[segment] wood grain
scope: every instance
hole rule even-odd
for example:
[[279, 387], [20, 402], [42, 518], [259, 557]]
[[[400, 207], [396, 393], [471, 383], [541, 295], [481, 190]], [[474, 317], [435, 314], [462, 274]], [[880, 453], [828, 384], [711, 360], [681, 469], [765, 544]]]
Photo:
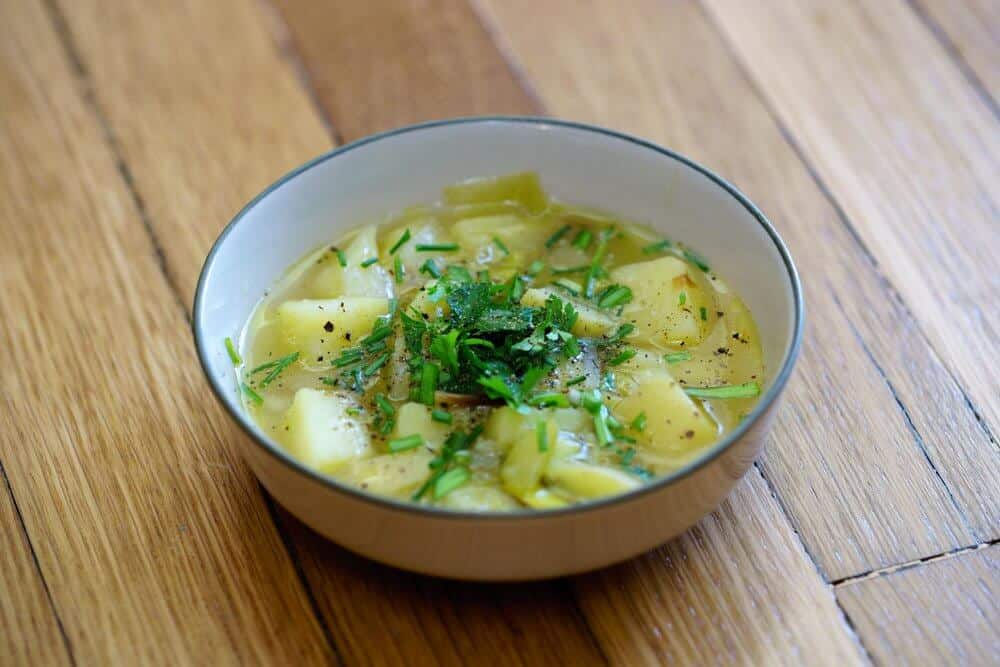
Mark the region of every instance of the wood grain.
[[831, 4], [819, 0], [771, 3], [764, 12], [739, 0], [706, 0], [707, 7], [772, 106], [829, 189], [934, 344], [936, 351], [956, 374], [994, 435], [1000, 428], [1000, 376], [989, 361], [1000, 356], [1000, 261], [997, 252], [1000, 191], [995, 176], [1000, 170], [1000, 132], [994, 115], [924, 24], [902, 0], [889, 0], [872, 5], [853, 0]]
[[971, 70], [985, 88], [984, 92], [996, 101], [1000, 94], [1000, 4], [993, 0], [913, 0], [915, 5], [932, 24], [933, 28], [942, 32], [945, 38]]
[[[762, 463], [809, 550], [827, 577], [836, 579], [975, 542], [976, 538], [965, 521], [975, 507], [986, 521], [997, 513], [997, 492], [974, 466], [984, 461], [989, 443], [959, 390], [923, 340], [906, 331], [915, 328], [819, 190], [694, 2], [637, 2], [625, 7], [592, 2], [571, 12], [568, 3], [548, 3], [531, 23], [518, 20], [528, 3], [486, 1], [483, 9], [502, 34], [554, 113], [610, 125], [647, 136], [701, 160], [749, 192], [775, 222], [803, 271], [809, 323], [804, 351]], [[969, 480], [969, 510], [957, 511], [896, 401], [909, 401], [919, 438], [979, 454], [970, 464], [939, 461], [951, 477]], [[596, 63], [586, 55], [583, 44], [603, 44], [603, 57]], [[941, 413], [919, 410], [930, 393], [942, 407]], [[874, 349], [886, 366], [881, 369], [867, 356]], [[552, 29], [557, 20], [565, 30]]]
[[1000, 546], [994, 545], [875, 578], [855, 582], [837, 587], [837, 596], [873, 657], [882, 664], [911, 665], [996, 665], [1000, 659]]
[[[7, 405], [0, 413], [0, 455], [77, 663], [235, 664], [266, 660], [298, 663], [327, 660], [330, 651], [253, 480], [227, 443], [240, 436], [206, 396], [181, 310], [166, 285], [136, 209], [114, 163], [98, 123], [82, 101], [80, 89], [45, 11], [38, 2], [0, 3], [0, 99], [6, 100], [0, 120], [0, 312], [16, 315], [0, 318], [0, 379]], [[28, 578], [16, 604], [26, 601]], [[61, 645], [49, 643], [55, 660]]]
[[0, 654], [8, 665], [70, 665], [70, 659], [58, 622], [56, 614], [47, 596], [44, 583], [35, 563], [4, 476], [0, 473], [0, 589], [3, 593], [0, 598]]
[[759, 473], [753, 469], [721, 508], [674, 542], [618, 567], [579, 578], [576, 584], [583, 610], [612, 664], [771, 665], [827, 664], [836, 666], [863, 663], [863, 651], [847, 629], [830, 592], [811, 567], [798, 539], [788, 528], [786, 520]]
[[394, 127], [449, 116], [492, 114], [532, 114], [538, 111], [537, 105], [508, 68], [466, 0], [378, 0], [344, 3], [307, 0], [274, 0], [288, 26], [321, 102], [343, 139], [347, 141]]
[[[257, 6], [238, 2], [188, 3], [161, 2], [121, 3], [111, 10], [101, 2], [64, 3], [69, 31], [93, 80], [97, 100], [107, 117], [163, 249], [171, 272], [185, 289], [193, 285], [211, 240], [241, 203], [298, 160], [304, 160], [330, 143], [319, 116], [297, 84], [292, 66], [280, 57]], [[562, 656], [581, 665], [602, 661], [585, 626], [575, 619], [574, 602], [557, 583], [514, 589], [455, 586], [395, 572], [358, 560], [292, 522], [287, 530], [341, 657], [349, 664], [411, 663], [425, 659], [448, 664], [469, 663], [487, 646], [530, 664]], [[156, 91], [137, 114], [131, 91], [139, 87]], [[253, 71], [254, 85], [248, 88], [238, 74]], [[166, 45], [184, 43], [185, 49], [166, 49]], [[197, 374], [193, 360], [184, 370]], [[199, 384], [202, 400], [211, 400]]]
[[[758, 471], [752, 470], [739, 493], [694, 533], [697, 538], [680, 540], [644, 560], [645, 566], [624, 566], [577, 581], [573, 587], [612, 664], [629, 664], [682, 654], [708, 661], [719, 655], [794, 655], [808, 645], [823, 645], [833, 660], [858, 655], [831, 596], [802, 551], [778, 505], [772, 500]], [[315, 26], [326, 26], [338, 35], [343, 27], [340, 8], [328, 3], [310, 6], [307, 20], [293, 16], [298, 4], [287, 0], [279, 1], [306, 58], [305, 65], [310, 72], [328, 72], [330, 77], [352, 69], [353, 61], [345, 62], [339, 48], [327, 47], [329, 33]], [[503, 55], [490, 44], [479, 41], [474, 54], [467, 53], [471, 43], [437, 65], [459, 76], [463, 71], [463, 59], [486, 64], [483, 68], [493, 74], [487, 83], [496, 90], [514, 90], [502, 109], [531, 114], [537, 107], [529, 92], [514, 89], [514, 73], [503, 68]], [[419, 27], [422, 16], [434, 24], [437, 12], [456, 13], [454, 3], [411, 3], [422, 11], [402, 9], [387, 13], [397, 22], [402, 15], [419, 24], [397, 30], [420, 43], [406, 45], [405, 50], [424, 51], [433, 49], [438, 36]], [[787, 617], [761, 614], [753, 597], [733, 593], [734, 589], [751, 590], [771, 601], [793, 604], [804, 612]], [[462, 115], [479, 110], [463, 86], [456, 86], [439, 109], [440, 115]], [[337, 128], [348, 124], [364, 133], [379, 129], [351, 119], [352, 108], [341, 108], [321, 90], [319, 98]], [[422, 65], [408, 65], [405, 92], [419, 98], [424, 82]], [[391, 124], [424, 120], [405, 106], [383, 123]], [[755, 529], [743, 534], [732, 521], [737, 516]], [[375, 21], [370, 30], [388, 34], [391, 28]], [[718, 623], [717, 632], [709, 632], [704, 625], [707, 617]], [[476, 34], [481, 28], [465, 24], [460, 33]], [[755, 563], [781, 563], [776, 569], [756, 567]], [[686, 638], [684, 647], [675, 647], [677, 636]], [[539, 19], [540, 7], [530, 7], [533, 18]], [[359, 50], [351, 56], [355, 59], [367, 57]], [[691, 608], [697, 608], [703, 615], [691, 616]], [[469, 83], [474, 92], [480, 82]], [[744, 571], [755, 579], [743, 579]]]

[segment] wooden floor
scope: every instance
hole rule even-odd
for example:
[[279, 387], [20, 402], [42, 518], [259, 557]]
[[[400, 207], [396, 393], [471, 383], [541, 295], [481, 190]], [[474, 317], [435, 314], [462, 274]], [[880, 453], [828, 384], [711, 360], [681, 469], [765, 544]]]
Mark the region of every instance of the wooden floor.
[[[13, 0], [0, 2], [0, 329], [0, 664], [562, 664], [997, 664], [1000, 660], [1000, 205], [1000, 4], [992, 0], [702, 0], [366, 0]], [[290, 168], [337, 144], [402, 124], [449, 116], [498, 113], [550, 115], [606, 125], [668, 145], [717, 170], [752, 196], [787, 240], [804, 278], [809, 322], [803, 355], [765, 454], [725, 504], [683, 537], [631, 562], [573, 579], [519, 586], [466, 585], [413, 576], [366, 562], [317, 537], [271, 501], [236, 454], [239, 432], [215, 403], [197, 365], [187, 321], [198, 269], [218, 231], [247, 200]]]

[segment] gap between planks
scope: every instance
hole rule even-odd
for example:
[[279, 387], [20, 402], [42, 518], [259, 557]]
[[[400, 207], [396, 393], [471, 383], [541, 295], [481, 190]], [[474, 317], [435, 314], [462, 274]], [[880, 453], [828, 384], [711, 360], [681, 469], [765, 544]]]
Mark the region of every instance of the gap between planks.
[[898, 572], [922, 567], [926, 565], [962, 556], [969, 553], [987, 549], [996, 545], [1000, 544], [1000, 538], [974, 545], [953, 550], [927, 557], [894, 565], [830, 582], [831, 587], [837, 588], [869, 581]]
[[[64, 52], [80, 87], [82, 100], [98, 124], [104, 140], [108, 146], [118, 171], [136, 207], [144, 229], [154, 250], [156, 263], [181, 313], [188, 323], [192, 322], [191, 314], [185, 304], [179, 288], [169, 269], [164, 249], [153, 227], [143, 199], [137, 188], [131, 171], [125, 161], [118, 141], [112, 129], [108, 118], [102, 109], [93, 91], [92, 78], [84, 65], [62, 12], [53, 0], [42, 0]], [[274, 501], [258, 481], [258, 491], [306, 596], [312, 612], [332, 653], [340, 665], [345, 664], [325, 618], [320, 612], [314, 592], [305, 576], [299, 555], [290, 541], [285, 527], [278, 517]], [[7, 484], [8, 489], [45, 591], [64, 641], [72, 664], [77, 663], [62, 621], [52, 599], [50, 589], [38, 562], [34, 547], [25, 525], [11, 487]], [[6, 484], [6, 475], [0, 461], [0, 471]], [[281, 54], [280, 44], [275, 44]]]

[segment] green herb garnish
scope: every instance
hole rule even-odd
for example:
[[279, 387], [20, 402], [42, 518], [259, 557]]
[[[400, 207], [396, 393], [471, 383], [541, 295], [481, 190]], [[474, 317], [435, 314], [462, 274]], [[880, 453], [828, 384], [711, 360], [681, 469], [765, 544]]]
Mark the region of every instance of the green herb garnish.
[[731, 385], [711, 387], [685, 387], [684, 390], [689, 396], [700, 398], [730, 399], [739, 398], [750, 398], [759, 395], [760, 391], [760, 385], [756, 380], [739, 385]]
[[333, 248], [336, 255], [339, 263], [341, 267], [347, 267], [347, 260], [346, 255], [343, 250], [337, 248]]
[[281, 372], [291, 364], [295, 362], [300, 356], [300, 352], [294, 352], [273, 362], [258, 367], [251, 372], [251, 375], [266, 368], [270, 368], [270, 371], [260, 383], [261, 388], [265, 388], [279, 376]]
[[262, 396], [255, 391], [245, 382], [241, 382], [241, 389], [244, 394], [249, 399], [255, 404], [259, 406], [263, 404], [264, 400]]
[[453, 252], [459, 250], [459, 245], [456, 243], [442, 243], [438, 244], [416, 244], [416, 251], [421, 252]]
[[394, 258], [394, 270], [393, 270], [395, 281], [398, 285], [404, 282], [405, 276], [405, 270], [401, 259], [399, 255], [395, 255]]
[[687, 295], [686, 292], [682, 291], [679, 293], [678, 300], [678, 304], [682, 306], [686, 304], [687, 299]]
[[585, 382], [587, 378], [583, 375], [575, 377], [566, 382], [566, 386], [573, 386]]
[[535, 277], [544, 270], [545, 264], [540, 260], [534, 260], [529, 266], [527, 270], [527, 275], [531, 277]]
[[544, 452], [548, 451], [549, 444], [548, 441], [548, 433], [547, 422], [541, 419], [536, 422], [536, 437], [538, 449], [539, 452]]
[[419, 268], [419, 272], [430, 276], [436, 279], [440, 278], [442, 275], [436, 264], [432, 259], [427, 259]]
[[565, 291], [572, 296], [577, 297], [580, 295], [580, 292], [571, 285], [566, 283], [561, 280], [553, 281], [552, 285], [561, 289]]
[[567, 267], [561, 268], [553, 267], [552, 270], [553, 275], [566, 275], [583, 272], [589, 269], [589, 264], [584, 265], [580, 265], [571, 267]]
[[453, 423], [453, 418], [452, 414], [444, 410], [438, 409], [434, 409], [431, 413], [432, 420], [440, 423], [449, 424]]
[[603, 269], [601, 265], [607, 250], [607, 244], [614, 232], [613, 228], [608, 228], [601, 233], [597, 247], [593, 256], [585, 279], [584, 290], [584, 296], [589, 299], [593, 298], [596, 285], [596, 280]]
[[510, 255], [510, 252], [506, 245], [497, 237], [493, 235], [492, 239], [493, 243], [506, 255]]
[[394, 415], [396, 411], [393, 405], [388, 400], [384, 394], [378, 393], [375, 397], [376, 405], [383, 414], [390, 417]]
[[571, 244], [581, 250], [586, 250], [592, 241], [593, 239], [593, 235], [591, 231], [586, 229], [580, 231]]
[[376, 263], [378, 260], [375, 256], [370, 258], [366, 259], [360, 263], [361, 268], [366, 268]]
[[671, 247], [672, 245], [671, 241], [667, 240], [663, 240], [658, 242], [650, 244], [642, 248], [642, 252], [646, 254], [653, 254], [664, 250]]
[[440, 359], [445, 369], [452, 373], [457, 373], [459, 369], [457, 342], [459, 332], [453, 329], [449, 332], [435, 337], [429, 348], [430, 353]]
[[636, 431], [641, 432], [644, 430], [647, 423], [647, 418], [646, 414], [643, 410], [634, 418], [630, 424], [631, 428]]
[[687, 351], [678, 351], [664, 354], [664, 359], [668, 364], [672, 364], [684, 361], [690, 360], [692, 357], [691, 353]]
[[689, 249], [683, 249], [682, 254], [687, 261], [693, 264], [702, 271], [707, 273], [711, 270], [705, 259], [704, 259]]
[[234, 366], [238, 366], [242, 364], [242, 360], [231, 338], [227, 336], [224, 340], [224, 344], [229, 357]]
[[598, 306], [605, 309], [615, 308], [615, 307], [629, 303], [633, 297], [633, 292], [629, 287], [620, 285], [613, 285], [605, 290], [599, 298], [598, 302]]
[[437, 388], [440, 374], [440, 368], [435, 364], [426, 361], [421, 368], [419, 399], [425, 405], [432, 406], [434, 403], [435, 392]]
[[390, 254], [393, 255], [408, 241], [410, 240], [411, 236], [410, 230], [407, 228], [401, 236], [390, 249]]
[[564, 394], [556, 392], [550, 392], [548, 393], [538, 394], [528, 398], [526, 401], [529, 405], [542, 408], [566, 408], [570, 407], [570, 403], [568, 397]]
[[452, 491], [464, 484], [470, 477], [470, 473], [468, 469], [464, 467], [455, 467], [440, 476], [436, 481], [434, 485], [433, 495], [435, 499], [440, 499]]
[[700, 317], [702, 321], [707, 321], [708, 318], [707, 313], [707, 308], [703, 306], [701, 307], [700, 308]]
[[565, 234], [569, 232], [571, 228], [569, 224], [562, 227], [549, 237], [549, 238], [545, 243], [546, 248], [552, 248]]
[[425, 442], [420, 434], [412, 434], [400, 438], [389, 440], [387, 444], [388, 448], [391, 453], [398, 453], [416, 448], [422, 445]]
[[616, 366], [626, 362], [636, 356], [637, 352], [634, 348], [626, 348], [614, 357], [608, 360], [608, 365]]

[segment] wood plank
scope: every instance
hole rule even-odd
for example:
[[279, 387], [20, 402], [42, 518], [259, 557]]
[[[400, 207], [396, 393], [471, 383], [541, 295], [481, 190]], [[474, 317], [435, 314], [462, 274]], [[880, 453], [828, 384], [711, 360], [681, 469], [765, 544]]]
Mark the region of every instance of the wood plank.
[[305, 0], [274, 0], [291, 31], [295, 46], [300, 52], [320, 101], [345, 141], [402, 125], [451, 116], [493, 114], [533, 114], [537, 106], [490, 43], [490, 38], [466, 0], [403, 1], [391, 0], [345, 3]]
[[871, 654], [879, 663], [902, 665], [995, 665], [1000, 659], [1000, 546], [994, 545], [892, 573], [843, 585], [837, 587], [837, 596]]
[[47, 596], [44, 582], [34, 560], [5, 477], [0, 469], [0, 558], [0, 598], [0, 625], [4, 630], [0, 635], [0, 653], [8, 665], [53, 665], [72, 664], [66, 644], [60, 630], [56, 614]]
[[854, 0], [832, 4], [821, 1], [771, 3], [765, 11], [738, 0], [706, 0], [707, 7], [783, 123], [795, 137], [802, 150], [897, 289], [994, 434], [1000, 432], [1000, 377], [986, 360], [1000, 356], [1000, 237], [997, 226], [1000, 192], [995, 176], [1000, 170], [1000, 133], [995, 117], [939, 43], [903, 0], [888, 0], [875, 6]]
[[[542, 98], [556, 114], [598, 122], [647, 136], [703, 161], [745, 189], [773, 219], [803, 270], [809, 323], [804, 352], [762, 463], [811, 554], [831, 580], [970, 544], [976, 540], [924, 455], [896, 401], [912, 405], [911, 416], [924, 441], [970, 453], [973, 463], [986, 463], [990, 445], [953, 381], [923, 340], [910, 334], [914, 326], [837, 217], [694, 2], [638, 2], [626, 8], [594, 2], [571, 11], [568, 4], [548, 3], [529, 23], [519, 20], [528, 3], [490, 1], [483, 5], [490, 19], [509, 40], [511, 51], [542, 91]], [[981, 487], [971, 486], [965, 512], [997, 513], [996, 489], [985, 488], [987, 505], [974, 495]], [[977, 482], [975, 466], [941, 459], [939, 467], [960, 483], [966, 473]], [[601, 60], [595, 61], [580, 44], [605, 44]], [[867, 355], [870, 349], [882, 360], [890, 385]], [[922, 409], [929, 395], [939, 404], [942, 412]]]
[[[63, 4], [70, 32], [79, 45], [84, 67], [92, 74], [97, 101], [107, 114], [177, 282], [186, 289], [193, 285], [210, 241], [234, 211], [268, 182], [330, 142], [317, 113], [298, 84], [291, 64], [278, 56], [258, 6], [233, 1], [205, 3], [139, 2], [117, 4], [113, 10], [100, 1], [74, 1]], [[484, 646], [520, 648], [520, 659], [529, 664], [560, 655], [580, 665], [602, 661], [585, 626], [573, 620], [575, 607], [559, 584], [540, 584], [527, 596], [522, 589], [464, 588], [429, 581], [362, 562], [292, 523], [289, 534], [342, 658], [349, 664], [385, 661], [404, 663], [419, 656], [454, 665], [474, 660]], [[133, 90], [156, 90], [137, 109]], [[245, 78], [252, 74], [254, 84], [248, 88]], [[202, 401], [208, 397], [197, 382]]]
[[862, 650], [848, 630], [828, 589], [817, 575], [758, 471], [754, 468], [722, 507], [680, 538], [648, 554], [620, 566], [580, 578], [577, 587], [583, 609], [612, 664], [693, 664], [800, 665], [807, 657], [810, 664], [846, 665], [863, 662]]
[[985, 88], [984, 92], [995, 100], [1000, 96], [1000, 23], [1000, 4], [993, 0], [914, 0], [914, 4], [927, 20], [931, 21], [932, 29], [941, 31], [944, 37]]
[[[643, 565], [628, 565], [576, 581], [574, 588], [592, 625], [597, 629], [601, 646], [613, 664], [627, 664], [674, 655], [699, 656], [705, 663], [718, 654], [741, 655], [793, 656], [807, 646], [820, 644], [829, 650], [830, 660], [857, 660], [857, 649], [840, 617], [829, 590], [825, 589], [757, 470], [752, 470], [739, 493], [690, 536], [642, 560]], [[339, 34], [345, 28], [340, 22], [341, 8], [324, 3], [325, 14], [312, 9], [307, 20], [298, 20], [287, 14], [297, 3], [280, 0], [304, 53], [310, 54], [305, 64], [311, 72], [327, 72], [332, 79], [353, 66], [325, 48], [331, 34]], [[478, 43], [476, 55], [464, 53], [459, 57], [491, 63], [486, 69], [497, 74], [488, 84], [497, 89], [511, 90], [514, 74], [502, 70], [502, 55], [488, 43]], [[455, 12], [453, 3], [417, 3], [423, 12], [403, 11], [389, 15], [434, 23], [437, 12]], [[457, 85], [438, 115], [462, 115], [475, 109], [473, 100]], [[425, 43], [406, 46], [407, 50], [429, 51], [439, 37], [415, 27], [397, 29]], [[749, 590], [794, 612], [786, 616], [784, 610], [762, 615], [753, 597], [732, 593], [736, 590]], [[532, 96], [522, 90], [507, 103], [512, 110], [528, 114], [536, 110]], [[423, 87], [420, 65], [414, 65], [404, 79], [409, 87], [400, 93], [418, 96]], [[357, 122], [341, 116], [337, 105], [327, 106], [335, 127]], [[395, 122], [420, 121], [404, 108]], [[445, 71], [461, 71], [461, 63], [438, 65]], [[715, 633], [706, 630], [706, 617], [718, 623]], [[758, 568], [755, 563], [782, 563], [776, 569]], [[747, 533], [742, 533], [731, 519], [738, 514]], [[351, 56], [360, 61], [371, 56], [360, 49]], [[676, 636], [684, 636], [686, 644], [679, 649], [673, 646]], [[378, 128], [360, 124], [357, 131], [362, 134]], [[389, 33], [389, 26], [371, 26], [372, 31]], [[535, 20], [539, 17], [540, 7], [527, 7]], [[705, 616], [691, 616], [689, 608], [701, 609]], [[472, 33], [479, 30], [474, 24], [459, 31]], [[330, 101], [321, 92], [320, 99], [326, 106]], [[753, 572], [753, 582], [740, 575]], [[326, 30], [313, 29], [314, 25], [326, 26]], [[668, 563], [663, 554], [673, 555]]]
[[79, 86], [41, 2], [0, 3], [0, 98], [6, 101], [0, 120], [0, 311], [17, 315], [0, 319], [3, 396], [9, 398], [0, 414], [0, 455], [77, 662], [84, 664], [318, 662], [329, 658], [329, 648], [254, 482], [227, 443], [239, 436], [205, 395], [183, 314], [158, 268], [153, 249], [96, 120], [84, 104]]

